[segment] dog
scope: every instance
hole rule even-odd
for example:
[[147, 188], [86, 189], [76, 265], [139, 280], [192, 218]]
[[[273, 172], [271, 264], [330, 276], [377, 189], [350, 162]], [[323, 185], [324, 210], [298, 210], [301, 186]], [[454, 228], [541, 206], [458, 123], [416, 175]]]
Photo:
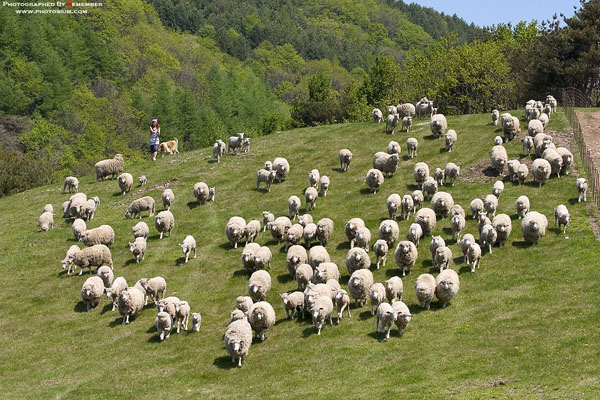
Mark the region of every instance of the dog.
[[176, 137], [175, 139], [170, 141], [164, 142], [159, 144], [158, 151], [162, 154], [163, 158], [165, 154], [170, 154], [179, 153], [178, 148], [178, 140]]

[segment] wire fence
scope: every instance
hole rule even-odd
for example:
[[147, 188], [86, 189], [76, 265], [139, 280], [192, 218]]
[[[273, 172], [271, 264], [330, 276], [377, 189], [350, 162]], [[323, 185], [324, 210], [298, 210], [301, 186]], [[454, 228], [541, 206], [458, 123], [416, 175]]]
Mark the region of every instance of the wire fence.
[[592, 107], [592, 103], [590, 99], [577, 89], [573, 88], [568, 88], [563, 90], [562, 95], [562, 103], [564, 110], [566, 116], [572, 129], [574, 138], [577, 145], [577, 149], [583, 161], [583, 165], [587, 177], [588, 187], [588, 193], [594, 202], [596, 206], [600, 208], [600, 196], [599, 192], [600, 186], [600, 171], [596, 167], [591, 153], [584, 140], [582, 129], [577, 117], [576, 107]]

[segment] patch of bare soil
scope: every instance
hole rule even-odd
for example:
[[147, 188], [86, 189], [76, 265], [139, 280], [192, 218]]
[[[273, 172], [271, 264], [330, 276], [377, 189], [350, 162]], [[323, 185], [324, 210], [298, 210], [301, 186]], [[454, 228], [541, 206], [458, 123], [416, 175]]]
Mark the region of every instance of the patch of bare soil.
[[588, 216], [588, 218], [587, 219], [591, 226], [597, 241], [600, 241], [600, 228], [597, 217], [593, 216]]
[[499, 176], [497, 170], [492, 167], [490, 160], [482, 160], [480, 162], [463, 167], [461, 167], [460, 174], [458, 178], [459, 182], [468, 184], [475, 183], [485, 183], [494, 181], [498, 180]]
[[593, 112], [585, 111], [576, 111], [577, 118], [582, 129], [584, 142], [591, 155], [593, 163], [596, 168], [600, 168], [600, 111]]
[[159, 189], [163, 190], [171, 186], [175, 185], [179, 183], [179, 179], [177, 178], [172, 178], [172, 179], [165, 181], [161, 183], [146, 187], [135, 192], [136, 195], [142, 194], [149, 191], [157, 189]]

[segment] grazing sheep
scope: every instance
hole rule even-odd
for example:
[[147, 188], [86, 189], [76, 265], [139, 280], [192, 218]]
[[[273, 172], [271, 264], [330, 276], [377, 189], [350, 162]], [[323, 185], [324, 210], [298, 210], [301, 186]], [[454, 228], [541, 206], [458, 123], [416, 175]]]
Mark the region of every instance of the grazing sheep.
[[371, 315], [375, 315], [375, 312], [381, 303], [383, 303], [386, 297], [386, 291], [384, 285], [380, 283], [374, 283], [371, 287], [369, 291], [369, 298], [371, 306]]
[[240, 217], [234, 216], [229, 219], [225, 228], [225, 233], [228, 240], [234, 248], [237, 248], [238, 243], [242, 241], [245, 235], [246, 223], [244, 219]]
[[258, 270], [253, 272], [249, 279], [248, 288], [248, 292], [250, 297], [255, 301], [263, 301], [266, 297], [267, 292], [271, 289], [271, 279], [270, 275], [267, 271], [263, 270]]
[[457, 139], [457, 135], [455, 130], [451, 129], [447, 131], [445, 138], [445, 149], [447, 152], [451, 152], [455, 143], [456, 143]]
[[507, 165], [507, 169], [508, 173], [507, 174], [510, 179], [511, 182], [514, 182], [518, 180], [518, 169], [521, 164], [518, 160], [514, 159], [512, 160], [508, 160]]
[[557, 174], [557, 177], [560, 178], [560, 172], [562, 169], [562, 156], [557, 152], [555, 148], [548, 148], [542, 153], [542, 158], [546, 160], [550, 163], [551, 167], [551, 173]]
[[431, 199], [438, 189], [438, 184], [436, 180], [432, 177], [427, 177], [423, 183], [422, 186], [422, 191], [424, 194], [426, 198]]
[[383, 121], [383, 117], [381, 109], [375, 108], [371, 111], [371, 115], [374, 123], [379, 123]]
[[401, 147], [399, 143], [395, 141], [390, 141], [388, 144], [387, 149], [387, 153], [391, 155], [394, 154], [398, 154], [398, 156], [401, 152]]
[[351, 162], [353, 155], [350, 150], [346, 149], [341, 149], [339, 152], [340, 169], [342, 172], [346, 172]]
[[399, 235], [399, 228], [398, 223], [394, 220], [388, 219], [381, 222], [378, 231], [378, 238], [385, 240], [390, 248], [393, 247]]
[[305, 191], [304, 193], [305, 199], [305, 211], [308, 212], [315, 208], [316, 206], [316, 201], [318, 197], [318, 193], [316, 189], [312, 187], [308, 187]]
[[483, 246], [488, 246], [488, 252], [492, 255], [492, 248], [496, 242], [498, 235], [496, 230], [493, 225], [489, 224], [485, 224], [482, 228], [480, 234], [480, 244]]
[[339, 289], [336, 293], [334, 299], [335, 304], [337, 309], [337, 323], [339, 323], [342, 317], [343, 311], [346, 310], [349, 318], [351, 317], [350, 309], [349, 304], [350, 306], [350, 299], [348, 294], [344, 289]]
[[80, 242], [87, 246], [91, 246], [99, 244], [103, 244], [109, 247], [114, 243], [114, 239], [115, 235], [114, 231], [112, 227], [108, 225], [101, 225], [100, 227], [89, 230], [86, 230], [80, 234], [79, 239]]
[[399, 154], [390, 154], [383, 152], [376, 152], [373, 158], [373, 168], [378, 170], [382, 172], [385, 177], [389, 177], [393, 176], [397, 169], [399, 161]]
[[499, 199], [500, 196], [504, 189], [504, 183], [501, 181], [499, 180], [494, 183], [492, 193], [495, 197]]
[[497, 238], [496, 241], [499, 245], [499, 247], [503, 247], [504, 242], [507, 240], [512, 230], [512, 222], [510, 218], [507, 214], [499, 214], [492, 219], [492, 225], [495, 230], [497, 234]]
[[314, 169], [308, 174], [309, 186], [314, 188], [316, 189], [318, 188], [318, 184], [320, 180], [320, 174], [318, 169]]
[[265, 183], [267, 192], [270, 192], [270, 187], [277, 175], [276, 171], [272, 170], [261, 169], [257, 171], [256, 188], [258, 192], [260, 189], [260, 185], [261, 183]]
[[261, 341], [265, 341], [267, 332], [275, 323], [276, 319], [275, 311], [267, 301], [260, 301], [253, 304], [248, 313], [248, 320], [253, 329]]
[[188, 325], [189, 317], [191, 310], [188, 301], [181, 301], [175, 305], [175, 309], [176, 317], [174, 322], [177, 326], [177, 332], [179, 335], [181, 326], [186, 332], [188, 329]]
[[386, 263], [388, 250], [389, 248], [386, 241], [381, 239], [378, 239], [373, 246], [373, 251], [376, 256], [376, 265], [377, 269], [380, 269], [381, 264], [384, 268]]
[[95, 212], [99, 203], [99, 199], [98, 198], [98, 203], [93, 199], [88, 199], [83, 205], [80, 214], [82, 217], [89, 221], [93, 219], [94, 218]]
[[128, 242], [130, 252], [134, 255], [136, 259], [136, 263], [140, 263], [140, 260], [144, 260], [145, 253], [146, 249], [146, 241], [143, 237], [139, 237], [134, 240], [134, 242]]
[[254, 304], [252, 298], [248, 296], [238, 296], [236, 299], [236, 307], [237, 309], [242, 311], [245, 315], [247, 315], [252, 305]]
[[523, 195], [516, 200], [516, 211], [519, 218], [520, 219], [521, 219], [529, 212], [530, 208], [530, 202], [528, 197]]
[[262, 213], [263, 217], [263, 232], [265, 232], [268, 228], [270, 231], [270, 225], [274, 220], [274, 214], [267, 211], [263, 211]]
[[394, 193], [387, 198], [386, 203], [389, 215], [389, 219], [395, 219], [398, 210], [401, 206], [402, 200], [398, 194]]
[[435, 172], [434, 170], [433, 179], [436, 181], [437, 185], [438, 186], [442, 186], [443, 184], [445, 173], [445, 171], [440, 168], [436, 168]]
[[539, 133], [543, 133], [544, 129], [543, 123], [539, 120], [537, 119], [533, 119], [528, 122], [528, 126], [527, 130], [529, 136], [534, 137]]
[[566, 206], [561, 204], [554, 209], [555, 223], [555, 227], [558, 225], [559, 232], [562, 224], [563, 226], [563, 234], [566, 234], [566, 228], [567, 226], [570, 222], [570, 214]]
[[113, 159], [107, 159], [99, 161], [95, 164], [96, 180], [97, 183], [100, 179], [104, 180], [105, 177], [111, 175], [114, 180], [115, 176], [123, 171], [123, 156], [120, 154], [116, 154]]
[[433, 195], [431, 202], [431, 208], [434, 210], [435, 214], [441, 216], [442, 219], [448, 217], [450, 210], [454, 205], [454, 201], [452, 197], [449, 193], [445, 192], [438, 192]]
[[534, 181], [539, 183], [540, 188], [550, 177], [552, 171], [552, 167], [550, 163], [546, 160], [542, 158], [538, 158], [533, 161], [531, 165], [531, 171]]
[[458, 293], [460, 287], [458, 274], [452, 269], [446, 269], [439, 274], [436, 278], [436, 285], [435, 294], [438, 299], [442, 304], [442, 308], [445, 308], [450, 302]]
[[311, 248], [308, 253], [308, 263], [313, 269], [313, 270], [317, 268], [320, 263], [325, 262], [331, 262], [330, 257], [325, 247], [318, 245]]
[[106, 293], [107, 297], [111, 299], [112, 303], [112, 312], [116, 309], [118, 305], [118, 298], [121, 292], [127, 289], [127, 283], [124, 277], [117, 277], [113, 282], [110, 288], [106, 288]]
[[252, 328], [250, 324], [246, 319], [242, 319], [230, 323], [225, 333], [224, 337], [225, 347], [232, 358], [232, 363], [237, 363], [237, 367], [241, 367], [243, 358], [248, 356], [249, 349], [252, 343]]
[[288, 161], [284, 158], [278, 157], [273, 160], [273, 170], [276, 171], [276, 177], [279, 182], [285, 180], [288, 175], [290, 171], [290, 167]]
[[166, 232], [170, 238], [175, 223], [173, 214], [169, 211], [165, 210], [158, 213], [155, 218], [155, 226], [156, 230], [160, 233], [160, 238], [161, 240]]
[[271, 250], [265, 246], [261, 246], [254, 255], [254, 268], [257, 270], [263, 270], [266, 268], [271, 269], [270, 262], [271, 264], [272, 255]]
[[68, 189], [68, 193], [77, 193], [78, 191], [79, 182], [77, 178], [72, 176], [69, 176], [65, 178], [63, 186], [62, 193], [65, 193], [65, 189]]
[[124, 195], [129, 192], [133, 184], [133, 177], [131, 174], [127, 173], [121, 173], [123, 174], [119, 175], [117, 179], [120, 190], [122, 195]]
[[401, 129], [406, 131], [408, 134], [410, 131], [411, 126], [412, 128], [412, 117], [410, 116], [404, 116], [402, 120], [402, 125]]
[[409, 228], [407, 236], [407, 239], [412, 242], [418, 247], [419, 243], [420, 240], [423, 235], [423, 231], [420, 224], [416, 223], [412, 223]]
[[368, 253], [369, 249], [371, 238], [371, 234], [369, 229], [365, 227], [363, 227], [358, 230], [355, 237], [355, 242], [357, 247], [362, 248]]
[[464, 256], [462, 261], [467, 262], [467, 251], [469, 244], [474, 243], [476, 243], [474, 236], [471, 234], [465, 234], [460, 242], [460, 245], [463, 256]]
[[488, 195], [485, 196], [483, 203], [485, 212], [488, 217], [493, 216], [491, 217], [495, 216], [496, 210], [498, 206], [498, 197], [497, 197], [492, 194]]
[[401, 241], [399, 242], [394, 254], [396, 263], [399, 268], [401, 268], [403, 278], [406, 274], [407, 269], [409, 274], [412, 267], [413, 267], [416, 261], [418, 256], [418, 252], [414, 242], [408, 241]]
[[500, 115], [499, 111], [497, 109], [493, 109], [491, 113], [492, 122], [494, 126], [497, 126]]
[[88, 268], [97, 267], [107, 264], [112, 268], [113, 268], [112, 256], [108, 247], [102, 244], [98, 244], [83, 249], [71, 255], [69, 259], [69, 263], [79, 267], [80, 271], [79, 275], [83, 274], [83, 268]]
[[161, 299], [165, 299], [167, 284], [164, 278], [159, 276], [152, 278], [143, 278], [138, 281], [139, 285], [143, 290], [147, 297], [151, 298], [155, 304], [159, 304], [159, 294]]
[[214, 203], [215, 197], [215, 187], [209, 188], [207, 184], [203, 182], [197, 182], [193, 188], [193, 194], [196, 199], [198, 204], [202, 205], [206, 202], [213, 201]]
[[448, 126], [445, 116], [441, 114], [436, 114], [431, 116], [430, 129], [433, 136], [438, 138], [445, 134]]
[[415, 222], [421, 226], [424, 236], [430, 235], [435, 228], [437, 223], [436, 218], [435, 212], [430, 208], [421, 208], [415, 215]]
[[428, 274], [420, 274], [416, 281], [415, 290], [417, 299], [420, 306], [421, 307], [428, 310], [430, 309], [430, 305], [434, 298], [435, 293], [437, 284], [436, 285], [436, 280], [432, 275]]
[[323, 262], [318, 265], [314, 272], [312, 280], [313, 280], [313, 283], [326, 283], [331, 280], [339, 281], [340, 277], [340, 273], [338, 268], [336, 264], [331, 262]]
[[408, 307], [405, 303], [401, 301], [397, 301], [392, 304], [392, 308], [394, 312], [395, 316], [395, 323], [398, 330], [398, 334], [402, 337], [403, 332], [408, 326], [412, 318], [412, 315]]
[[519, 183], [519, 185], [522, 185], [524, 182], [529, 173], [529, 170], [526, 164], [520, 164], [517, 171], [517, 176]]
[[280, 297], [282, 300], [286, 313], [288, 319], [293, 319], [300, 311], [304, 309], [304, 294], [300, 291], [289, 293], [281, 293]]
[[156, 316], [155, 323], [160, 341], [167, 339], [170, 335], [172, 328], [172, 323], [173, 323], [171, 315], [166, 312], [162, 311], [163, 312], [158, 312]]
[[430, 173], [429, 168], [427, 164], [423, 162], [419, 162], [415, 164], [413, 172], [413, 176], [417, 184], [419, 189], [421, 189], [423, 183], [429, 175]]
[[334, 224], [332, 220], [328, 218], [323, 218], [317, 222], [317, 230], [316, 234], [317, 238], [323, 247], [325, 247], [330, 239], [333, 233], [334, 229]]
[[365, 227], [364, 221], [360, 218], [352, 218], [346, 223], [345, 228], [345, 233], [350, 243], [350, 248], [353, 248], [355, 244], [355, 240], [356, 232], [360, 229]]
[[81, 250], [77, 245], [73, 245], [71, 246], [70, 246], [66, 253], [66, 254], [65, 258], [61, 262], [63, 270], [67, 269], [67, 275], [70, 275], [72, 270], [72, 262], [74, 254]]
[[396, 128], [398, 124], [400, 118], [398, 114], [389, 114], [386, 119], [386, 124], [385, 133], [392, 134], [394, 134]]
[[132, 231], [134, 239], [138, 237], [142, 237], [145, 239], [147, 239], [149, 233], [149, 229], [148, 225], [144, 222], [138, 222], [132, 229]]
[[351, 249], [347, 252], [346, 259], [346, 266], [350, 275], [357, 270], [362, 269], [369, 269], [371, 262], [367, 252], [364, 249], [357, 247]]
[[462, 231], [465, 227], [466, 223], [465, 218], [463, 215], [459, 214], [455, 214], [451, 219], [452, 240], [456, 241], [460, 241], [460, 239]]
[[306, 289], [306, 285], [312, 280], [313, 275], [313, 271], [312, 267], [308, 264], [305, 263], [300, 265], [296, 268], [295, 277], [298, 286], [298, 290], [302, 291]]
[[413, 200], [415, 210], [422, 208], [424, 201], [424, 196], [421, 190], [416, 190], [412, 192], [411, 196]]
[[397, 276], [393, 276], [385, 282], [385, 291], [386, 297], [390, 304], [396, 301], [401, 301], [403, 293], [403, 283], [401, 278]]
[[585, 178], [577, 178], [576, 182], [576, 186], [578, 194], [578, 202], [581, 203], [582, 199], [585, 203], [587, 200], [587, 189], [588, 187], [587, 182]]
[[357, 307], [364, 305], [369, 295], [370, 288], [373, 284], [373, 274], [367, 269], [358, 269], [352, 273], [350, 278], [348, 282], [348, 290], [350, 294], [355, 300], [355, 306]]
[[72, 195], [66, 207], [66, 212], [63, 208], [65, 218], [75, 217], [73, 218], [84, 218], [85, 211], [87, 203], [87, 196], [83, 193], [77, 193]]
[[196, 242], [193, 236], [191, 235], [187, 235], [182, 243], [179, 243], [179, 247], [180, 246], [185, 257], [185, 263], [187, 263], [190, 255], [193, 249], [194, 255], [193, 259], [196, 259], [196, 255], [197, 247]]
[[286, 266], [291, 276], [295, 278], [297, 268], [302, 264], [306, 264], [308, 261], [308, 256], [306, 251], [304, 247], [297, 245], [293, 245], [287, 250], [286, 261]]
[[142, 218], [141, 211], [149, 211], [149, 217], [153, 216], [155, 212], [155, 202], [153, 198], [149, 196], [144, 196], [144, 197], [134, 200], [129, 206], [125, 214], [125, 218], [129, 219], [133, 217], [139, 216], [140, 220]]
[[412, 159], [413, 158], [417, 156], [418, 144], [418, 140], [415, 138], [408, 138], [406, 142], [406, 146], [408, 154], [408, 157]]
[[147, 177], [144, 175], [143, 175], [138, 178], [139, 186], [141, 187], [147, 184]]
[[507, 153], [505, 148], [501, 145], [496, 145], [491, 149], [490, 154], [490, 160], [494, 170], [495, 168], [500, 176], [503, 172], [504, 168], [507, 163], [508, 159]]
[[333, 308], [333, 304], [332, 299], [328, 296], [321, 296], [316, 299], [311, 311], [312, 313], [312, 320], [313, 326], [317, 329], [317, 333], [319, 336], [323, 325], [326, 320], [329, 320], [329, 324], [333, 326], [332, 318]]
[[[415, 211], [415, 207], [413, 197], [410, 195], [405, 195], [402, 197], [401, 204], [401, 219], [406, 219], [410, 216], [411, 212]], [[391, 218], [389, 219], [395, 219], [393, 218], [389, 217]]]
[[562, 169], [561, 167], [560, 173], [564, 175], [568, 175], [569, 174], [569, 170], [573, 162], [573, 155], [567, 148], [563, 147], [557, 147], [556, 152], [561, 156], [562, 160]]
[[327, 193], [330, 183], [330, 178], [327, 176], [322, 176], [319, 182], [319, 186], [320, 194], [324, 197], [326, 197]]
[[254, 241], [258, 235], [260, 231], [260, 221], [256, 220], [250, 220], [246, 225], [244, 235], [246, 239], [246, 244], [250, 243]]
[[81, 298], [86, 306], [88, 313], [91, 308], [95, 308], [99, 303], [104, 292], [104, 283], [102, 279], [98, 276], [89, 277], [84, 283], [81, 289]]
[[528, 136], [526, 136], [521, 140], [522, 142], [522, 155], [526, 155], [529, 156], [533, 147], [534, 147], [534, 141], [532, 137]]
[[40, 215], [38, 221], [40, 228], [40, 230], [45, 232], [52, 228], [56, 227], [55, 226], [53, 219], [53, 215], [55, 215], [51, 212], [45, 212]]
[[141, 290], [136, 287], [130, 287], [120, 292], [118, 299], [118, 307], [119, 313], [122, 317], [122, 324], [129, 324], [130, 320], [130, 317], [134, 317], [137, 313], [143, 309], [145, 302], [145, 294]]

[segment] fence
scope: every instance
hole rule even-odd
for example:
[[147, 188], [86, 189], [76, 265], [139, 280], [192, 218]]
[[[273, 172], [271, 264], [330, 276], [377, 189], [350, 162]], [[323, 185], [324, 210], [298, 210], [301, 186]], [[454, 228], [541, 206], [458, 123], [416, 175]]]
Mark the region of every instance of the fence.
[[586, 145], [583, 136], [583, 132], [577, 117], [575, 107], [592, 107], [592, 101], [578, 90], [574, 88], [568, 88], [563, 90], [562, 95], [562, 103], [565, 114], [572, 128], [574, 137], [578, 151], [583, 161], [583, 166], [586, 173], [588, 185], [588, 194], [593, 200], [596, 206], [600, 208], [600, 172], [595, 165], [589, 149]]

